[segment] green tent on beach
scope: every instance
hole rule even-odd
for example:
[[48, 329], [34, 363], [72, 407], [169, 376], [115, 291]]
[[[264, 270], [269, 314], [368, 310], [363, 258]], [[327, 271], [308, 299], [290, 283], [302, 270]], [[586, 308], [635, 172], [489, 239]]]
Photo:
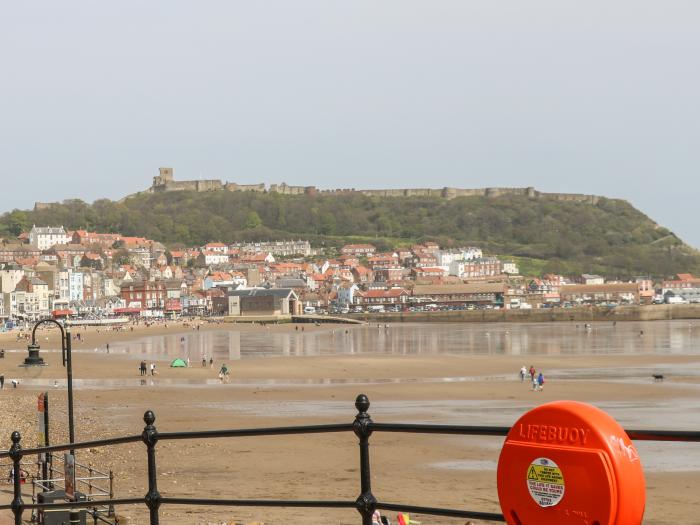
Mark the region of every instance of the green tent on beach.
[[187, 367], [187, 363], [182, 359], [181, 358], [177, 358], [171, 362], [170, 367], [173, 368]]

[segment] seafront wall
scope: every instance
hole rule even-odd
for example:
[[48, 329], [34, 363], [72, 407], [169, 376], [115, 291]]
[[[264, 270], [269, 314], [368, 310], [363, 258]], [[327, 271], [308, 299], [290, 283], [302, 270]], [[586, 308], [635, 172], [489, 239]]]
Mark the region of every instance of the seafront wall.
[[369, 322], [387, 323], [392, 322], [526, 322], [563, 322], [640, 321], [700, 319], [700, 303], [689, 305], [659, 305], [606, 308], [589, 308], [585, 307], [577, 308], [554, 308], [523, 310], [469, 310], [433, 312], [385, 313], [354, 315], [351, 317]]

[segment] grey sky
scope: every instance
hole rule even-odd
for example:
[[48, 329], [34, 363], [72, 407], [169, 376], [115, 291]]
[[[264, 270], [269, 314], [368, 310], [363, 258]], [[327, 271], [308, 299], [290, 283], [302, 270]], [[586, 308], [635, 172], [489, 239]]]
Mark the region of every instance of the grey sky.
[[695, 246], [700, 246], [696, 215], [700, 184], [696, 174], [700, 153], [700, 34], [698, 1], [586, 1], [548, 0], [480, 1], [346, 0], [93, 2], [63, 1], [5, 2], [0, 13], [0, 211], [31, 207], [35, 200], [117, 198], [147, 187], [160, 166], [174, 166], [176, 179], [217, 178], [234, 182], [280, 182], [327, 187], [437, 187], [534, 186], [543, 191], [582, 192], [625, 198]]

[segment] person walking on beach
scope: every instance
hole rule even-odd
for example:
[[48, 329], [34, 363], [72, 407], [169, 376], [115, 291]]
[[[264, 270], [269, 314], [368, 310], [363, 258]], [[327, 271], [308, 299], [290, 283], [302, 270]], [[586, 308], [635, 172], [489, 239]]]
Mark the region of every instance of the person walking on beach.
[[155, 364], [156, 363], [152, 362], [150, 364], [150, 371], [152, 376], [156, 375], [155, 374]]
[[146, 375], [146, 362], [142, 360], [140, 363], [140, 375], [142, 376]]
[[0, 374], [0, 389], [4, 389], [4, 374]]
[[543, 390], [543, 387], [545, 380], [542, 372], [540, 372], [537, 379], [538, 389], [539, 391]]
[[529, 373], [531, 377], [531, 381], [533, 381], [535, 380], [535, 376], [536, 370], [534, 367], [534, 365], [530, 365], [532, 366], [529, 369]]
[[538, 378], [537, 376], [533, 376], [531, 382], [531, 387], [532, 391], [538, 391], [539, 387]]
[[520, 376], [521, 382], [524, 382], [524, 380], [527, 374], [527, 369], [525, 365], [523, 365], [520, 370]]
[[213, 369], [213, 363], [214, 365], [213, 357], [214, 356], [210, 357], [209, 363], [210, 365], [210, 369]]
[[222, 364], [222, 365], [219, 372], [219, 377], [222, 382], [226, 382], [226, 384], [229, 380], [229, 371], [225, 364]]

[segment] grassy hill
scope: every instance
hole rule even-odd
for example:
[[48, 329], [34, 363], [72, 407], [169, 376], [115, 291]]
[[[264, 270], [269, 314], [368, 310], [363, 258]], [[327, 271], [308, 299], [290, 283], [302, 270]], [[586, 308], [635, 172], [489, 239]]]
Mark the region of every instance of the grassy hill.
[[449, 200], [427, 197], [370, 197], [355, 193], [348, 194], [287, 196], [275, 193], [221, 192], [208, 193], [178, 192], [134, 195], [121, 202], [99, 200], [91, 205], [79, 200], [71, 200], [33, 211], [15, 210], [0, 217], [0, 237], [15, 235], [36, 225], [63, 225], [69, 229], [86, 229], [152, 238], [168, 244], [200, 245], [212, 240], [228, 242], [237, 240], [307, 238], [313, 243], [333, 247], [349, 241], [371, 241], [382, 250], [423, 240], [435, 240], [444, 246], [478, 245], [490, 253], [514, 257], [531, 273], [553, 271], [569, 274], [588, 272], [620, 278], [643, 274], [661, 277], [680, 272], [700, 272], [700, 254], [686, 245], [669, 230], [660, 226], [625, 201], [602, 199], [596, 204], [538, 199], [509, 195], [496, 198], [464, 197]]

